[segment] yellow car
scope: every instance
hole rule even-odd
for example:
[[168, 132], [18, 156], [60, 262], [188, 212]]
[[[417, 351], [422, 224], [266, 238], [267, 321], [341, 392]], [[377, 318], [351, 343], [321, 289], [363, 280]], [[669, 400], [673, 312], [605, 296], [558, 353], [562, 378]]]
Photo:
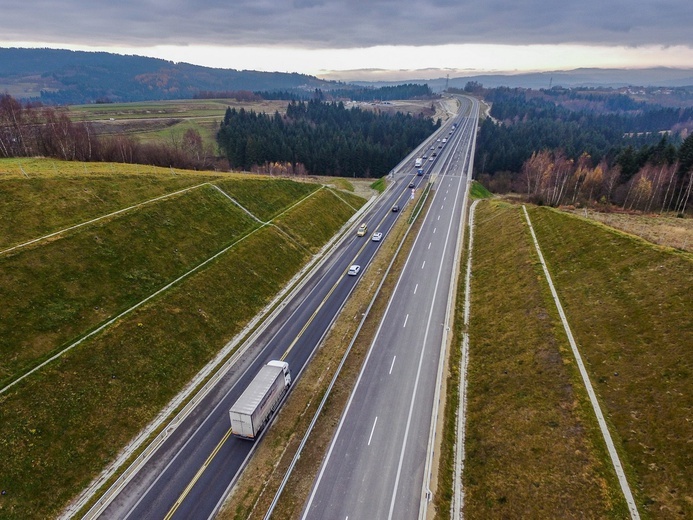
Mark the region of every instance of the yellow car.
[[367, 225], [366, 223], [362, 223], [357, 232], [357, 236], [364, 236], [367, 232]]

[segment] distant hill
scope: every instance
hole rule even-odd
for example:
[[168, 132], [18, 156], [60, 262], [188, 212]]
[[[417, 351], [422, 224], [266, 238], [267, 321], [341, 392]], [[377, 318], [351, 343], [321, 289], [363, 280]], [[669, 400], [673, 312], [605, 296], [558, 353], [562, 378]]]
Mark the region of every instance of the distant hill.
[[211, 68], [147, 57], [121, 55], [110, 53], [46, 49], [0, 48], [0, 93], [5, 92], [17, 98], [34, 98], [45, 103], [76, 104], [95, 102], [112, 102], [191, 98], [199, 91], [223, 91], [246, 90], [254, 91], [307, 90], [335, 88], [338, 83], [321, 80], [312, 76], [295, 73], [265, 72]]
[[470, 81], [476, 81], [490, 88], [502, 86], [538, 89], [556, 86], [569, 87], [609, 87], [616, 88], [632, 86], [647, 87], [682, 87], [693, 86], [693, 69], [679, 69], [661, 67], [642, 69], [607, 69], [585, 68], [563, 71], [557, 71], [530, 73], [473, 75], [450, 78], [424, 79], [409, 79], [396, 82], [386, 82], [350, 81], [354, 84], [375, 87], [398, 84], [403, 82], [412, 83], [427, 83], [433, 91], [439, 92], [445, 89], [446, 81], [450, 87], [462, 88]]

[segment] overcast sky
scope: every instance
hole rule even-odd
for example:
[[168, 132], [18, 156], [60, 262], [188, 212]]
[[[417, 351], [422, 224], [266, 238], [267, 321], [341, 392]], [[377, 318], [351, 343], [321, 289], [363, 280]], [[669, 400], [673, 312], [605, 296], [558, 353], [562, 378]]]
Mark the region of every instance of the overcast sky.
[[417, 70], [434, 78], [442, 71], [510, 71], [566, 69], [580, 67], [642, 67], [660, 65], [693, 68], [693, 0], [588, 0], [561, 2], [554, 0], [68, 0], [5, 0], [0, 18], [0, 46], [40, 46], [146, 55], [210, 66], [245, 69], [294, 71], [315, 74], [361, 69], [407, 72]]

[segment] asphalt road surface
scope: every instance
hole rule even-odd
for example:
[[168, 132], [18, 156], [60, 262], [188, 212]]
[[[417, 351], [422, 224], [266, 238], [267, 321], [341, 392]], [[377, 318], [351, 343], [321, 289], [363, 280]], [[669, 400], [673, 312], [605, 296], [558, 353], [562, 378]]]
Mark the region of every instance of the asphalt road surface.
[[467, 100], [466, 117], [457, 117], [457, 128], [439, 153], [432, 203], [389, 303], [358, 380], [321, 468], [303, 514], [303, 519], [338, 520], [416, 519], [426, 509], [428, 497], [426, 468], [430, 453], [431, 425], [440, 362], [447, 336], [448, 300], [457, 265], [455, 259], [457, 242], [463, 223], [463, 210], [467, 181], [466, 172], [478, 116], [478, 102]]
[[[425, 165], [426, 175], [416, 176], [413, 155], [399, 165], [394, 173], [396, 183], [362, 218], [369, 223], [369, 233], [364, 237], [356, 237], [357, 222], [352, 232], [339, 242], [328, 259], [312, 272], [304, 285], [283, 304], [280, 311], [269, 318], [255, 342], [192, 411], [169, 434], [148, 460], [136, 469], [132, 478], [112, 493], [103, 505], [90, 511], [86, 518], [121, 519], [212, 519], [260, 440], [253, 442], [231, 436], [228, 410], [262, 366], [270, 360], [282, 358], [288, 362], [294, 379], [298, 378], [361, 276], [346, 276], [346, 270], [354, 262], [366, 268], [381, 243], [371, 241], [370, 236], [376, 229], [384, 233], [384, 241], [399, 215], [390, 210], [394, 204], [405, 205], [410, 197], [409, 183], [414, 182], [416, 187], [425, 182], [442, 166], [443, 153], [438, 159]], [[431, 143], [427, 141], [421, 145], [428, 148]]]

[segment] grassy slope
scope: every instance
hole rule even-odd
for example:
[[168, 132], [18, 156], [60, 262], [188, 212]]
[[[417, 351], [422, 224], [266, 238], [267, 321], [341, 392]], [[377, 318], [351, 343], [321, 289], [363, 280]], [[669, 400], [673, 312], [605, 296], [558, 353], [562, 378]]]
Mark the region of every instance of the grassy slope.
[[210, 186], [203, 187], [141, 208], [118, 217], [81, 228], [63, 238], [20, 250], [13, 254], [0, 256], [0, 299], [11, 304], [0, 307], [0, 355], [4, 361], [0, 369], [0, 382], [4, 382], [51, 354], [62, 345], [123, 311], [186, 272], [259, 224]]
[[[118, 452], [183, 386], [276, 292], [308, 259], [308, 252], [295, 242], [317, 245], [316, 235], [302, 236], [301, 224], [299, 204], [283, 223], [296, 239], [292, 241], [274, 227], [266, 227], [249, 236], [203, 270], [72, 351], [0, 397], [0, 423], [4, 426], [0, 443], [0, 488], [8, 491], [0, 502], [0, 518], [43, 518], [53, 516], [107, 464]], [[323, 199], [331, 204], [329, 211], [321, 211], [322, 225], [327, 229], [337, 230], [354, 210], [322, 189], [326, 195]], [[239, 210], [218, 192], [206, 188], [214, 201], [226, 200], [232, 213]], [[194, 235], [202, 223], [192, 219], [183, 226]], [[140, 229], [142, 235], [152, 232], [146, 219]], [[222, 229], [227, 223], [221, 218], [213, 222]], [[271, 192], [272, 180], [262, 187]], [[276, 188], [282, 192], [286, 186], [280, 183]], [[302, 186], [299, 191], [316, 188]], [[268, 214], [279, 211], [273, 207]]]
[[615, 428], [616, 440], [636, 478], [634, 482], [642, 510], [657, 518], [693, 517], [693, 451], [690, 446], [691, 434], [690, 412], [693, 407], [693, 316], [693, 261], [691, 255], [658, 248], [643, 241], [552, 210], [535, 208], [530, 213], [553, 278], [596, 389]]
[[[214, 179], [213, 175], [172, 175], [170, 170], [136, 165], [106, 165], [102, 163], [81, 163], [46, 160], [31, 160], [1, 159], [0, 164], [0, 249], [15, 245], [155, 197]], [[21, 175], [20, 165], [30, 178]]]
[[518, 207], [496, 202], [483, 202], [478, 207], [473, 257], [466, 453], [464, 481], [465, 491], [465, 514], [467, 518], [623, 518], [627, 513], [613, 472], [608, 469], [604, 450], [597, 439], [596, 421], [590, 416], [586, 400], [548, 292], [542, 281], [528, 233]]
[[279, 212], [285, 210], [291, 205], [302, 199], [320, 187], [315, 184], [299, 183], [284, 179], [272, 180], [273, 189], [267, 189], [267, 179], [230, 179], [228, 180], [221, 180], [215, 183], [226, 193], [262, 221], [267, 221], [277, 216]]

